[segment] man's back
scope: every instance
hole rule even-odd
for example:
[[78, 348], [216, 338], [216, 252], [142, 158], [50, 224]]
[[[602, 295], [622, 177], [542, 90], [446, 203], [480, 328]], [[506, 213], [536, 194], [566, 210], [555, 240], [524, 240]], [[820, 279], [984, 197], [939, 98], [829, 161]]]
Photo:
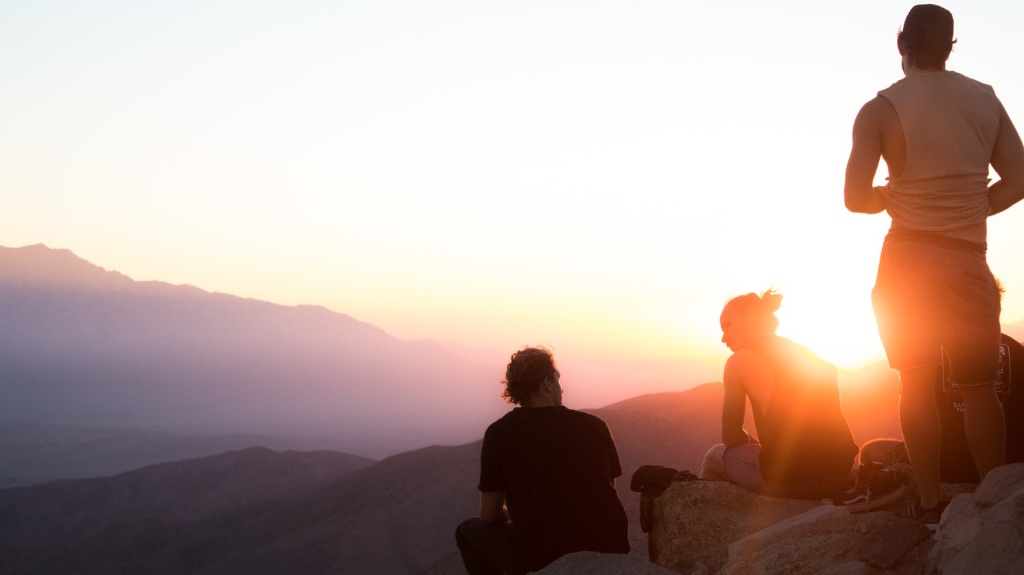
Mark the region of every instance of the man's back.
[[906, 159], [902, 173], [890, 174], [886, 206], [896, 228], [930, 231], [948, 231], [984, 222], [988, 215], [988, 187], [989, 165], [999, 131], [1002, 108], [991, 87], [951, 71], [914, 71], [879, 94], [894, 106], [904, 136]]
[[538, 568], [567, 553], [583, 550], [606, 552], [628, 552], [627, 518], [612, 484], [615, 477], [622, 474], [614, 442], [603, 421], [592, 415], [558, 406], [514, 409], [489, 427], [485, 435], [481, 458], [480, 491], [504, 491], [510, 518], [514, 526], [511, 552], [514, 565], [526, 569]]

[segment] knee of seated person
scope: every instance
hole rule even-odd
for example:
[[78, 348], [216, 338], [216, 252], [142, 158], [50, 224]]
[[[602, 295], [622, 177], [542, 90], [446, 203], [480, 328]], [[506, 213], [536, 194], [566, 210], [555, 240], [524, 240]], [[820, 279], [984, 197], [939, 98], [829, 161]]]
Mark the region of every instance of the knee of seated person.
[[705, 460], [709, 460], [708, 459], [721, 461], [724, 455], [726, 449], [725, 445], [720, 443], [713, 446], [706, 452], [705, 456]]
[[718, 444], [711, 447], [705, 455], [699, 473], [699, 478], [706, 480], [725, 480], [723, 458], [726, 448], [724, 444]]
[[461, 543], [467, 539], [473, 531], [480, 529], [484, 525], [482, 520], [478, 517], [472, 517], [465, 520], [459, 524], [455, 531], [456, 540]]

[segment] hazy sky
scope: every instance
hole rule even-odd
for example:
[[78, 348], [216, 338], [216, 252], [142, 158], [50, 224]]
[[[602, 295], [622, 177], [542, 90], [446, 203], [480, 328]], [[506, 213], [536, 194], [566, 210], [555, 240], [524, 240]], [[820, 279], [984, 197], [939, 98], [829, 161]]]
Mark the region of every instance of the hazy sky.
[[[911, 4], [887, 1], [514, 1], [132, 1], [60, 2], [0, 2], [0, 246], [46, 243], [138, 280], [160, 280], [286, 304], [315, 303], [378, 325], [400, 338], [434, 338], [510, 350], [527, 343], [551, 344], [562, 357], [678, 361], [725, 358], [717, 317], [728, 297], [775, 286], [785, 295], [781, 331], [847, 368], [881, 357], [868, 298], [888, 217], [848, 214], [842, 203], [842, 186], [853, 118], [864, 101], [902, 76], [894, 39]], [[1012, 117], [1024, 126], [1023, 2], [946, 2], [956, 18], [958, 43], [947, 66], [994, 86]], [[1024, 206], [990, 219], [990, 263], [1007, 286], [1003, 322], [1024, 320]]]

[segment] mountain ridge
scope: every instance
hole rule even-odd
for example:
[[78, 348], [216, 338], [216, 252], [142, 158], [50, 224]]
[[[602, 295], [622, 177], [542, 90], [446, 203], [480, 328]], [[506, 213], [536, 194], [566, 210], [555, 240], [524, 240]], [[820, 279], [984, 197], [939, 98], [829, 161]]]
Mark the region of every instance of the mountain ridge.
[[[469, 441], [473, 432], [503, 409], [500, 398], [481, 389], [480, 381], [500, 381], [500, 354], [445, 342], [397, 339], [378, 327], [316, 305], [287, 306], [157, 282], [138, 282], [85, 261], [66, 250], [53, 250], [40, 244], [23, 248], [0, 248], [0, 396], [0, 422], [38, 422], [128, 427], [203, 428], [218, 433], [297, 433], [302, 427], [308, 435], [375, 438], [385, 451], [397, 453], [427, 442]], [[459, 413], [457, 418], [445, 417], [445, 409]], [[450, 389], [449, 397], [429, 390]]]

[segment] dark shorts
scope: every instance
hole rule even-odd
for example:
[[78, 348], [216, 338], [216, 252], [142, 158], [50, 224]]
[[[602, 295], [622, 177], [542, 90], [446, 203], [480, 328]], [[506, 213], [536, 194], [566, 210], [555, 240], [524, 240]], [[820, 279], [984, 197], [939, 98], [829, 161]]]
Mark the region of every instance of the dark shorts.
[[456, 529], [456, 542], [468, 575], [502, 575], [514, 572], [510, 556], [511, 540], [513, 527], [511, 523], [488, 524], [478, 517], [465, 520]]
[[872, 297], [879, 333], [891, 367], [900, 371], [942, 364], [943, 352], [949, 359], [953, 383], [966, 387], [996, 381], [999, 361], [1000, 323], [1000, 291], [986, 261], [983, 246], [957, 240], [894, 236], [890, 234], [883, 247]]

